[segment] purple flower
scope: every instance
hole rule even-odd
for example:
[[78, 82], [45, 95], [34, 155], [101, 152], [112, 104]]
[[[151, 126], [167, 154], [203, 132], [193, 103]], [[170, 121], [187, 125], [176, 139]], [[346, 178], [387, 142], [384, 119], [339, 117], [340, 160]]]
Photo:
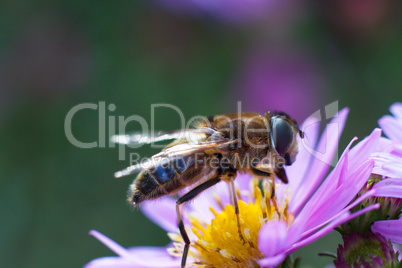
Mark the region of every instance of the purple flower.
[[397, 245], [392, 246], [390, 242], [395, 243], [402, 243], [402, 219], [400, 218], [402, 209], [402, 156], [401, 152], [402, 128], [402, 104], [393, 104], [390, 110], [396, 117], [385, 116], [378, 121], [384, 132], [392, 139], [380, 138], [377, 147], [371, 157], [375, 162], [372, 175], [355, 198], [358, 198], [368, 191], [375, 190], [374, 195], [363, 201], [360, 206], [365, 207], [375, 204], [380, 204], [379, 210], [369, 212], [341, 225], [338, 230], [343, 234], [344, 246], [339, 246], [337, 254], [337, 260], [333, 262], [338, 267], [352, 266], [367, 267], [399, 267], [397, 256], [394, 252], [400, 251]]
[[386, 177], [395, 178], [402, 178], [402, 103], [395, 103], [390, 107], [390, 111], [394, 114], [394, 117], [387, 115], [383, 116], [378, 122], [383, 131], [388, 137], [390, 139], [382, 138], [380, 147], [378, 153], [373, 155], [373, 157], [375, 160], [375, 166], [374, 173], [382, 175]]
[[[376, 190], [368, 191], [355, 200], [353, 199], [369, 178], [374, 162], [369, 158], [377, 146], [380, 139], [381, 131], [377, 130], [353, 148], [349, 149], [354, 140], [348, 145], [331, 173], [325, 178], [332, 159], [337, 149], [339, 137], [344, 125], [348, 111], [344, 108], [328, 125], [316, 147], [319, 126], [316, 119], [307, 119], [303, 126], [306, 138], [300, 141], [298, 160], [291, 166], [286, 168], [290, 184], [278, 184], [275, 198], [263, 197], [256, 181], [248, 175], [239, 175], [236, 180], [239, 199], [241, 231], [247, 243], [243, 243], [239, 236], [233, 207], [226, 186], [222, 183], [183, 208], [184, 221], [192, 243], [187, 264], [208, 265], [219, 267], [224, 264], [233, 267], [254, 267], [257, 263], [263, 267], [278, 266], [291, 253], [332, 231], [334, 227], [378, 207], [377, 203], [353, 213], [349, 211], [363, 200], [373, 195]], [[145, 247], [125, 249], [96, 231], [90, 232], [119, 256], [102, 258], [90, 262], [86, 267], [179, 267], [183, 245], [181, 237], [178, 232], [175, 207], [175, 200], [166, 197], [154, 202], [149, 202], [142, 206], [142, 211], [152, 220], [169, 232], [172, 243], [164, 248]]]
[[353, 232], [343, 237], [344, 246], [339, 245], [337, 252], [338, 259], [334, 261], [335, 266], [340, 268], [347, 267], [360, 267], [364, 268], [379, 267], [398, 267], [398, 259], [390, 242], [379, 234], [368, 233], [363, 235], [358, 232]]
[[400, 144], [402, 144], [402, 103], [394, 103], [390, 108], [391, 113], [395, 116], [393, 117], [389, 115], [386, 115], [381, 118], [378, 123], [383, 130], [386, 135], [392, 140], [399, 143]]
[[387, 115], [382, 117], [378, 122], [382, 129], [389, 139], [381, 138], [379, 145], [378, 151], [371, 156], [375, 161], [375, 166], [373, 173], [381, 175], [382, 179], [373, 186], [376, 192], [375, 196], [383, 198], [382, 202], [387, 208], [397, 212], [392, 215], [389, 214], [381, 220], [375, 221], [371, 228], [372, 232], [380, 234], [392, 242], [402, 244], [402, 218], [400, 218], [402, 206], [402, 103], [395, 103], [389, 108], [394, 117]]

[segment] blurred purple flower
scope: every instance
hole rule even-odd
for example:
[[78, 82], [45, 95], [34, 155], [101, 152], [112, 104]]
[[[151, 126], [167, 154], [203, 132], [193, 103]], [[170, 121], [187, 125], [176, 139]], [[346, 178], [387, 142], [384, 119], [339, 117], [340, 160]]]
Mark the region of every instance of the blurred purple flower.
[[[368, 137], [351, 149], [349, 149], [354, 140], [346, 148], [332, 172], [325, 178], [332, 159], [336, 152], [340, 135], [344, 126], [348, 111], [344, 109], [334, 118], [328, 126], [337, 125], [339, 132], [327, 127], [318, 143], [316, 153], [310, 153], [318, 138], [318, 127], [317, 120], [312, 118], [307, 119], [302, 128], [307, 138], [299, 141], [299, 160], [286, 169], [289, 179], [289, 184], [278, 184], [275, 198], [271, 200], [267, 199], [263, 203], [257, 186], [249, 175], [240, 175], [236, 181], [240, 197], [239, 205], [242, 230], [251, 247], [247, 248], [236, 233], [234, 212], [227, 189], [224, 184], [218, 184], [215, 188], [215, 197], [209, 192], [198, 198], [198, 202], [190, 203], [184, 208], [184, 221], [186, 226], [193, 226], [188, 229], [192, 245], [187, 263], [207, 264], [228, 263], [238, 256], [233, 256], [241, 250], [242, 262], [239, 267], [248, 267], [257, 263], [263, 267], [278, 266], [289, 254], [327, 234], [335, 227], [370, 210], [378, 208], [378, 204], [371, 205], [354, 213], [348, 212], [366, 198], [374, 195], [375, 189], [365, 193], [357, 199], [352, 200], [366, 182], [373, 168], [373, 161], [369, 157], [378, 145], [381, 131], [376, 130]], [[182, 246], [181, 238], [178, 233], [174, 199], [166, 197], [154, 202], [148, 202], [141, 208], [149, 218], [168, 231], [173, 243], [164, 248], [141, 247], [125, 249], [96, 231], [90, 232], [119, 256], [96, 259], [85, 266], [86, 268], [99, 267], [179, 267]], [[219, 243], [225, 243], [224, 247], [217, 247]], [[212, 250], [215, 246], [222, 250]], [[237, 249], [236, 244], [241, 245]], [[212, 231], [217, 230], [217, 234]], [[169, 256], [168, 251], [173, 257]]]
[[367, 42], [375, 39], [383, 40], [383, 34], [387, 34], [389, 28], [394, 23], [394, 19], [397, 13], [395, 10], [398, 10], [398, 1], [390, 0], [331, 0], [322, 2], [319, 6], [323, 6], [323, 10], [320, 11], [324, 16], [332, 24], [332, 28], [346, 40], [349, 41]]
[[239, 23], [243, 23], [260, 19], [273, 7], [279, 4], [283, 5], [284, 4], [277, 0], [156, 0], [164, 7], [174, 12], [189, 14], [197, 16], [210, 16], [222, 21], [236, 24]]
[[285, 111], [294, 116], [296, 120], [301, 121], [306, 118], [320, 106], [321, 102], [321, 94], [325, 88], [324, 83], [323, 75], [320, 74], [319, 68], [311, 57], [306, 52], [300, 53], [293, 49], [280, 48], [280, 49], [270, 48], [270, 52], [257, 48], [247, 54], [241, 68], [239, 76], [236, 80], [236, 88], [244, 105], [244, 110], [251, 110], [259, 112], [264, 112], [268, 109]]

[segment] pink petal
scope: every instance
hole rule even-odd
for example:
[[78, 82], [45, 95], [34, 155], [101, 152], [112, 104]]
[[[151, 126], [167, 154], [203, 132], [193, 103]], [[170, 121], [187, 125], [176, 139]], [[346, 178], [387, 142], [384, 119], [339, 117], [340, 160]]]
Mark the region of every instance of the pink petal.
[[203, 205], [204, 203], [209, 201], [207, 208], [208, 207], [212, 206], [217, 209], [217, 204], [214, 197], [213, 198], [213, 193], [214, 193], [219, 197], [220, 201], [223, 205], [224, 206], [227, 204], [231, 204], [229, 189], [229, 184], [224, 181], [222, 181], [212, 188], [207, 190], [209, 192], [205, 193], [205, 197], [206, 196], [210, 196], [211, 197], [203, 201]]
[[402, 178], [395, 179], [393, 178], [388, 178], [390, 179], [385, 179], [375, 184], [373, 188], [376, 191], [375, 196], [383, 197], [387, 197], [402, 198]]
[[402, 120], [402, 103], [395, 103], [391, 105], [390, 110], [391, 112], [397, 119]]
[[[297, 219], [301, 219], [304, 223], [299, 223], [305, 225], [305, 231], [328, 220], [334, 215], [341, 211], [355, 196], [367, 180], [371, 172], [371, 168], [374, 162], [371, 160], [362, 165], [351, 174], [349, 174], [346, 180], [339, 188], [332, 192], [329, 192], [328, 195], [322, 195], [321, 188], [317, 192], [309, 201], [297, 217]], [[321, 199], [317, 199], [316, 196], [321, 197]]]
[[[130, 253], [130, 260], [135, 262], [137, 265], [143, 265], [138, 267], [180, 267], [181, 257], [172, 257], [167, 251], [166, 247], [135, 247], [127, 249]], [[194, 260], [188, 258], [186, 263], [190, 263]]]
[[121, 246], [109, 238], [102, 234], [94, 230], [89, 233], [96, 237], [100, 241], [117, 254], [120, 256], [118, 257], [107, 257], [96, 259], [87, 264], [84, 268], [101, 267], [179, 267], [180, 265], [181, 259], [170, 256], [167, 251], [165, 247], [138, 247], [126, 249]]
[[255, 201], [253, 199], [253, 198], [250, 193], [250, 185], [252, 178], [251, 174], [247, 173], [244, 174], [238, 173], [235, 183], [237, 186], [240, 192], [241, 199], [246, 203]]
[[[298, 189], [304, 178], [314, 154], [310, 153], [316, 146], [316, 145], [320, 123], [318, 118], [309, 117], [303, 124], [301, 129], [306, 133], [304, 139], [297, 138], [299, 149], [299, 151], [295, 162], [290, 166], [285, 167], [286, 172], [289, 179], [289, 184], [281, 184], [277, 187], [276, 192], [279, 198], [283, 197], [283, 196], [287, 188], [294, 189]], [[289, 204], [288, 210], [292, 212], [292, 204]]]
[[400, 143], [402, 143], [402, 122], [389, 115], [386, 115], [379, 119], [378, 123], [383, 130], [387, 137], [391, 139]]
[[378, 146], [378, 143], [380, 139], [381, 135], [381, 129], [375, 128], [369, 136], [365, 138], [350, 150], [349, 157], [350, 161], [349, 166], [352, 167], [357, 167], [362, 163], [366, 161], [375, 150]]
[[371, 228], [372, 231], [376, 233], [380, 233], [382, 235], [387, 239], [395, 243], [397, 243], [402, 244], [402, 219], [397, 219], [399, 220], [392, 220], [378, 221], [373, 224]]
[[164, 229], [169, 232], [176, 232], [178, 229], [177, 225], [176, 210], [176, 201], [173, 199], [165, 196], [152, 201], [148, 201], [143, 203], [140, 207], [141, 211], [151, 220], [158, 225]]
[[320, 123], [317, 118], [308, 118], [303, 124], [302, 129], [305, 133], [304, 140], [297, 136], [299, 151], [295, 162], [290, 166], [286, 167], [286, 171], [289, 178], [289, 183], [292, 189], [296, 189], [298, 185], [304, 176], [309, 166], [310, 161], [313, 156], [311, 151], [315, 149], [316, 145], [317, 139]]
[[333, 216], [326, 221], [323, 221], [319, 224], [314, 226], [310, 229], [309, 230], [305, 230], [302, 235], [304, 236], [309, 235], [319, 229], [325, 225], [341, 216], [359, 204], [364, 200], [369, 197], [374, 196], [375, 192], [376, 191], [372, 190], [365, 193], [359, 197], [346, 207], [344, 208], [340, 211], [335, 214], [333, 214]]
[[338, 142], [344, 126], [348, 113], [348, 109], [344, 108], [338, 114], [326, 127], [321, 138], [309, 170], [304, 177], [304, 180], [296, 190], [297, 192], [293, 195], [289, 205], [293, 208], [293, 212], [297, 213], [302, 207], [321, 182], [330, 165], [338, 147]]
[[266, 257], [270, 257], [274, 256], [283, 249], [287, 236], [287, 224], [282, 221], [269, 221], [263, 225], [260, 229], [258, 239], [258, 245], [260, 250]]
[[390, 145], [391, 149], [389, 152], [393, 155], [397, 157], [402, 158], [402, 144], [401, 144], [394, 142], [393, 142], [391, 146]]
[[290, 249], [286, 250], [286, 254], [288, 254], [295, 251], [300, 248], [308, 244], [313, 242], [323, 236], [333, 231], [334, 228], [339, 225], [374, 209], [378, 209], [380, 206], [379, 204], [376, 204], [369, 206], [355, 213], [351, 214], [348, 212], [340, 216], [332, 222], [327, 225], [326, 226], [305, 239], [299, 242], [294, 244]]
[[[210, 209], [211, 207], [217, 211], [221, 211], [220, 207], [216, 201], [214, 195], [218, 196], [219, 199], [223, 206], [231, 203], [229, 195], [229, 190], [227, 182], [221, 181], [215, 186], [203, 192], [193, 200], [187, 203], [189, 215], [195, 216], [202, 221], [206, 223], [210, 223], [214, 216]], [[188, 224], [190, 222], [185, 218], [185, 224]]]
[[129, 255], [126, 249], [112, 240], [111, 239], [95, 230], [92, 230], [88, 233], [96, 238], [111, 250], [121, 257]]
[[378, 152], [389, 152], [395, 147], [396, 143], [396, 142], [390, 140], [390, 139], [383, 137], [381, 137], [378, 142], [378, 144], [375, 150], [373, 151]]
[[249, 191], [250, 189], [250, 182], [252, 178], [250, 174], [246, 173], [244, 174], [238, 173], [237, 176], [236, 181], [238, 185], [240, 191]]
[[399, 262], [400, 261], [402, 260], [402, 245], [400, 244], [393, 244], [393, 247], [394, 251], [399, 253], [398, 258]]
[[346, 213], [342, 215], [334, 221], [329, 224], [320, 230], [309, 236], [308, 235], [306, 239], [300, 239], [300, 235], [298, 241], [297, 239], [295, 244], [294, 242], [293, 245], [286, 250], [287, 255], [288, 254], [295, 251], [300, 248], [331, 232], [338, 225], [343, 221], [348, 218], [348, 217], [351, 213], [347, 212]]
[[272, 257], [268, 257], [258, 260], [259, 265], [264, 268], [269, 267], [275, 267], [282, 263], [285, 258], [286, 258], [286, 254], [279, 254], [279, 255]]
[[355, 196], [360, 190], [366, 182], [369, 177], [370, 176], [373, 164], [373, 161], [368, 161], [359, 167], [356, 171], [349, 175], [347, 179], [337, 190], [330, 194], [326, 200], [317, 201], [317, 203], [321, 203], [323, 205], [316, 209], [314, 214], [309, 219], [309, 223], [311, 227], [313, 223], [317, 224], [326, 220], [337, 212], [342, 210]]
[[323, 198], [324, 195], [328, 197], [328, 193], [331, 193], [341, 186], [344, 181], [345, 181], [348, 169], [348, 157], [349, 149], [352, 144], [356, 139], [355, 137], [349, 144], [344, 151], [340, 159], [335, 167], [328, 176], [310, 200], [309, 203], [314, 204], [319, 200]]
[[139, 266], [134, 264], [130, 261], [122, 258], [120, 257], [103, 257], [94, 260], [85, 265], [84, 268], [132, 268], [141, 267]]
[[[144, 261], [136, 262], [132, 260], [119, 257], [104, 257], [96, 259], [85, 265], [84, 268], [145, 268], [149, 267], [172, 268], [176, 268], [180, 267], [181, 260], [177, 257], [175, 261], [169, 260], [167, 262], [165, 258], [161, 258], [157, 255], [153, 255], [153, 258], [149, 259], [144, 259]], [[155, 251], [150, 253], [155, 254]], [[165, 252], [166, 250], [164, 247], [163, 249]]]
[[373, 153], [371, 157], [371, 158], [375, 160], [375, 166], [373, 170], [373, 173], [388, 177], [402, 178], [402, 158], [399, 156], [394, 155], [390, 153], [387, 153], [379, 152], [377, 153]]
[[382, 173], [379, 174], [385, 173], [383, 175], [387, 176], [388, 177], [393, 177], [402, 178], [402, 163], [398, 163], [392, 162], [394, 163], [388, 163], [383, 165], [382, 168]]

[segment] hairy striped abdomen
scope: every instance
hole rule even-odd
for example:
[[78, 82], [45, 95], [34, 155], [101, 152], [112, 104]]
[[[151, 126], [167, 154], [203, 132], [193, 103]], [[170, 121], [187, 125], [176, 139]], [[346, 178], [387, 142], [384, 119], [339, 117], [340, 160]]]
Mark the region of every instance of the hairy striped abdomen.
[[129, 202], [136, 205], [146, 200], [153, 199], [175, 192], [186, 186], [186, 182], [183, 178], [183, 174], [188, 168], [194, 164], [194, 160], [191, 156], [179, 158], [163, 163], [153, 168], [144, 170], [139, 174], [130, 187], [128, 195], [129, 197]]

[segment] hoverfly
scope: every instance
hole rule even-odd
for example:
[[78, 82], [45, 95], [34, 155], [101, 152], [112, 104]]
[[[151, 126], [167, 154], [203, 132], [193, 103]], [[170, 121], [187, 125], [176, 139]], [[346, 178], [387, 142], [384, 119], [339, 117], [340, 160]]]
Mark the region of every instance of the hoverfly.
[[304, 134], [299, 128], [297, 122], [284, 112], [267, 112], [263, 115], [258, 113], [237, 113], [212, 116], [200, 121], [194, 129], [160, 133], [152, 136], [145, 136], [137, 133], [113, 136], [111, 140], [116, 143], [131, 144], [151, 143], [171, 139], [176, 139], [159, 153], [151, 157], [145, 162], [130, 166], [114, 174], [117, 178], [140, 172], [129, 188], [128, 200], [134, 207], [147, 200], [155, 199], [162, 196], [176, 193], [186, 187], [192, 187], [192, 189], [177, 200], [176, 209], [179, 229], [185, 244], [183, 252], [181, 266], [185, 267], [190, 241], [185, 230], [179, 206], [192, 199], [205, 190], [221, 181], [226, 181], [229, 185], [230, 194], [237, 218], [237, 223], [240, 237], [244, 240], [240, 228], [238, 203], [234, 185], [234, 181], [238, 172], [247, 172], [256, 177], [271, 183], [271, 196], [275, 196], [275, 174], [282, 182], [287, 183], [288, 179], [283, 165], [292, 165], [298, 152], [297, 135], [303, 138]]

